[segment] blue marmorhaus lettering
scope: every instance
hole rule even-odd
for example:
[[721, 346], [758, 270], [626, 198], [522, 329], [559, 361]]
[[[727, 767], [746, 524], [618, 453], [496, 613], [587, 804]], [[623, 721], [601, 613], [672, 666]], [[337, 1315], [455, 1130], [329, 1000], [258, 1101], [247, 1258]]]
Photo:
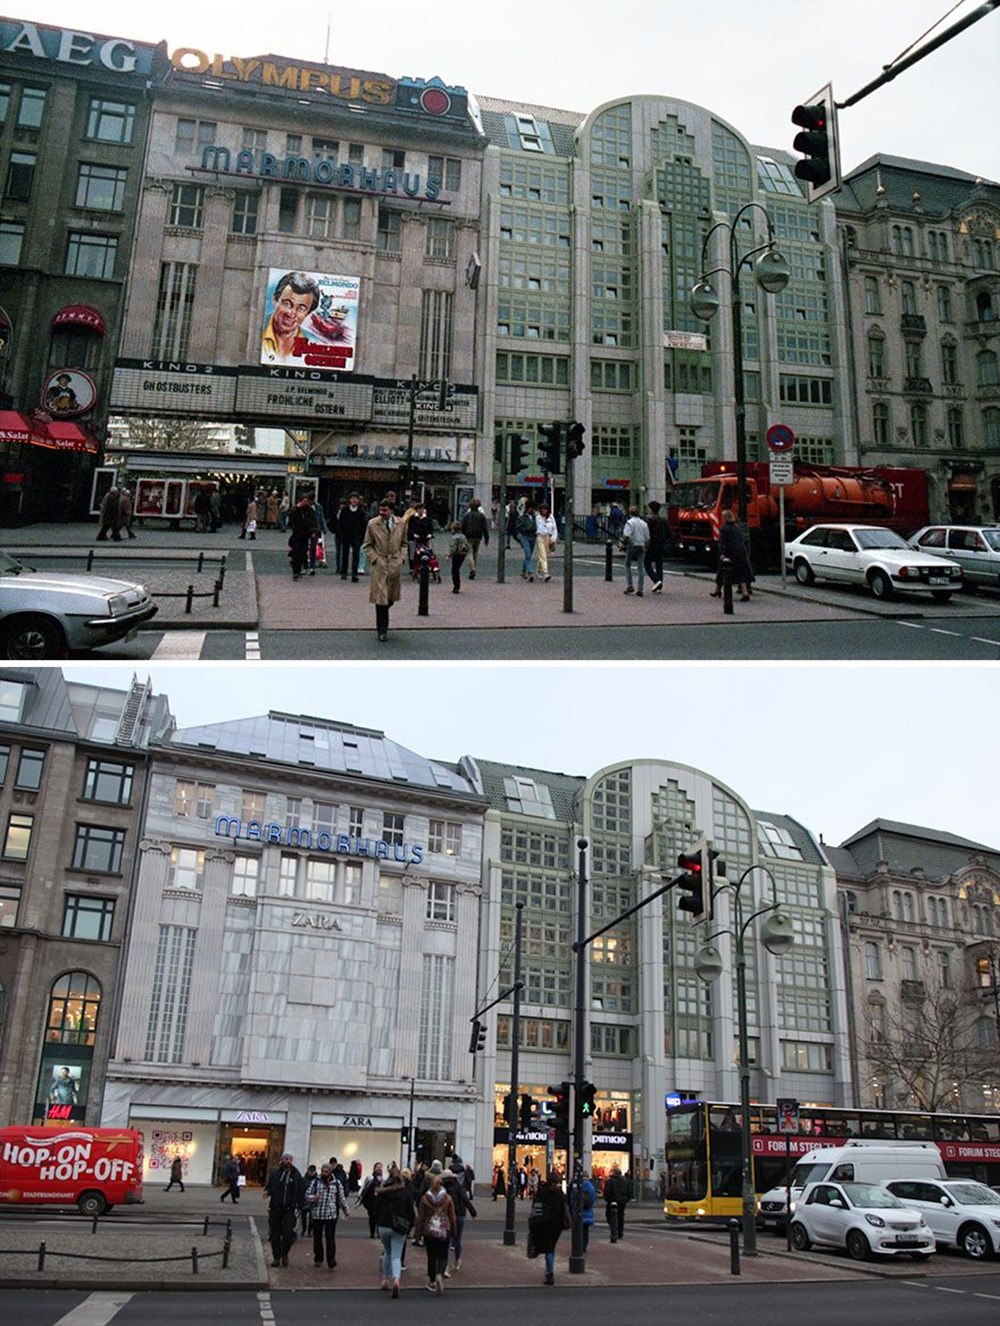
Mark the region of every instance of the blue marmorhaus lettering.
[[327, 853], [374, 858], [412, 865], [420, 864], [424, 860], [425, 846], [419, 843], [391, 844], [383, 840], [344, 834], [336, 834], [323, 830], [314, 835], [310, 829], [253, 820], [244, 822], [239, 817], [220, 815], [215, 820], [215, 835], [271, 845], [295, 847]]

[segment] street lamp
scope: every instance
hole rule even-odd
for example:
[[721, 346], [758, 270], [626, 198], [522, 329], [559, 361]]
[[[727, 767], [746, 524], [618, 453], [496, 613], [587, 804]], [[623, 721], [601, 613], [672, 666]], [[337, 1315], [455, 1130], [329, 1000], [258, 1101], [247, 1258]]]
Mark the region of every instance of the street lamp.
[[[746, 491], [746, 417], [742, 333], [742, 311], [740, 293], [740, 278], [743, 268], [753, 263], [756, 283], [767, 293], [774, 294], [784, 289], [790, 278], [788, 263], [776, 249], [773, 223], [766, 209], [759, 203], [751, 202], [740, 208], [731, 222], [718, 222], [707, 231], [702, 246], [702, 274], [691, 292], [691, 309], [695, 316], [706, 323], [718, 312], [720, 299], [709, 278], [721, 272], [729, 272], [733, 346], [738, 516], [744, 525], [747, 517]], [[752, 210], [762, 211], [767, 223], [767, 241], [741, 254], [737, 234], [741, 219]], [[719, 229], [729, 230], [729, 265], [704, 270], [711, 236]]]
[[[767, 950], [777, 956], [785, 955], [795, 942], [795, 933], [791, 921], [780, 909], [774, 877], [766, 867], [754, 865], [747, 868], [735, 883], [725, 882], [714, 886], [713, 899], [724, 890], [732, 895], [734, 928], [718, 930], [709, 936], [694, 960], [696, 975], [707, 983], [715, 981], [722, 973], [724, 965], [721, 953], [712, 941], [722, 934], [731, 934], [735, 947], [737, 982], [737, 1008], [742, 1127], [742, 1200], [743, 1250], [745, 1255], [756, 1255], [755, 1196], [752, 1162], [752, 1136], [750, 1112], [750, 1070], [746, 982], [746, 962], [745, 939], [751, 924], [761, 916], [768, 917], [760, 928], [759, 938]], [[773, 901], [744, 919], [741, 889], [744, 883], [755, 870], [763, 870], [771, 881]]]

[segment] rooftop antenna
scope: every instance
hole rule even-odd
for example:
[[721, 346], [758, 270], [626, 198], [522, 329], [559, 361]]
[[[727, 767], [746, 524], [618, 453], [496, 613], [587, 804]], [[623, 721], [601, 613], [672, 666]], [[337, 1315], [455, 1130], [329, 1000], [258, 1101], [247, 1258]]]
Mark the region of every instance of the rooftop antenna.
[[325, 50], [324, 63], [328, 65], [330, 61], [330, 45], [332, 25], [332, 10], [328, 15]]

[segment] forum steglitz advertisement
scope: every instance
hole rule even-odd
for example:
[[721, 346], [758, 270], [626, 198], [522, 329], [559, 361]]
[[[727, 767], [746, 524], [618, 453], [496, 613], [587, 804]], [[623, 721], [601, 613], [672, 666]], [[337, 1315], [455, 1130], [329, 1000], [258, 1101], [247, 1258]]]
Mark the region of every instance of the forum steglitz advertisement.
[[360, 288], [360, 278], [272, 268], [269, 273], [261, 348], [261, 364], [350, 372], [354, 368]]

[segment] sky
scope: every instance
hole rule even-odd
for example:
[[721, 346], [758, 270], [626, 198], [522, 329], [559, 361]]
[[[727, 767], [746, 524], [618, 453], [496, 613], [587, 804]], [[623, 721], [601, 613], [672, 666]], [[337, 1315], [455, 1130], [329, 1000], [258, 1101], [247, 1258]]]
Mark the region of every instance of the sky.
[[829, 845], [837, 845], [876, 818], [898, 820], [957, 835], [1000, 849], [996, 788], [1000, 729], [997, 666], [915, 665], [538, 664], [314, 665], [230, 664], [119, 665], [92, 663], [62, 666], [66, 678], [126, 689], [134, 674], [168, 697], [179, 728], [279, 711], [337, 720], [373, 729], [423, 756], [455, 763], [464, 754], [585, 777], [618, 759], [655, 758], [697, 767], [723, 782], [757, 810], [793, 816]]
[[[525, 11], [519, 6], [474, 6], [460, 0], [381, 0], [378, 5], [339, 6], [331, 0], [302, 0], [292, 12], [272, 4], [193, 0], [137, 5], [128, 0], [8, 0], [3, 9], [12, 17], [113, 36], [166, 42], [170, 51], [188, 47], [226, 57], [273, 53], [301, 60], [328, 63], [401, 77], [439, 78], [477, 93], [583, 112], [626, 94], [660, 94], [702, 105], [728, 121], [754, 144], [792, 149], [791, 110], [830, 81], [839, 103], [861, 90], [907, 50], [980, 8], [981, 0], [831, 0], [810, 5], [802, 0], [718, 0], [702, 5], [685, 0], [634, 0], [621, 8], [592, 0], [553, 0]], [[1000, 66], [1000, 11], [995, 11], [838, 117], [845, 173], [877, 152], [935, 162], [996, 181], [1000, 178], [997, 71]]]

